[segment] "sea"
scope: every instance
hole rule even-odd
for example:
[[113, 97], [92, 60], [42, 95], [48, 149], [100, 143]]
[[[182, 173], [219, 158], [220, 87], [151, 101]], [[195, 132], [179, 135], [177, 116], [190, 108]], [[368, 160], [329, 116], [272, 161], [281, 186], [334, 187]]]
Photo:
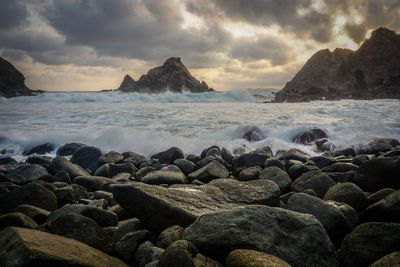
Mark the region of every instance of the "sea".
[[[269, 103], [275, 95], [269, 90], [235, 90], [223, 92], [195, 93], [178, 94], [170, 92], [155, 94], [122, 93], [117, 91], [101, 92], [49, 92], [34, 96], [26, 96], [8, 99], [0, 97], [0, 151], [5, 156], [10, 156], [20, 161], [26, 159], [22, 152], [36, 145], [51, 143], [58, 147], [66, 143], [77, 142], [98, 147], [104, 152], [113, 151], [122, 152], [131, 151], [148, 156], [167, 149], [173, 146], [181, 148], [185, 154], [200, 154], [203, 149], [213, 145], [226, 148], [232, 151], [241, 147], [248, 151], [269, 145], [274, 153], [295, 147], [312, 155], [320, 154], [305, 146], [293, 143], [292, 140], [297, 134], [309, 129], [318, 128], [325, 131], [339, 149], [354, 145], [364, 144], [377, 137], [400, 139], [400, 101], [391, 99], [364, 100], [316, 101], [305, 103]], [[263, 131], [266, 138], [257, 142], [250, 142], [242, 138], [243, 134], [254, 125]], [[55, 156], [55, 152], [51, 152], [48, 156]]]

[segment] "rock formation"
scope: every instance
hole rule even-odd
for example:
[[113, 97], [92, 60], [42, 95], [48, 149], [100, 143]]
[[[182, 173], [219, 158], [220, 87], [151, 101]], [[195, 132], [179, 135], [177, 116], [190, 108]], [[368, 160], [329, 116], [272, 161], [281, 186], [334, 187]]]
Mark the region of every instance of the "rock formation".
[[20, 96], [25, 96], [34, 95], [34, 91], [31, 90], [24, 84], [25, 78], [22, 73], [17, 70], [11, 63], [0, 57], [0, 97], [7, 97], [5, 98]]
[[141, 76], [137, 82], [128, 75], [126, 75], [118, 90], [125, 92], [152, 93], [160, 93], [169, 90], [169, 91], [181, 93], [187, 91], [194, 93], [200, 93], [214, 91], [211, 87], [210, 89], [207, 84], [203, 81], [201, 83], [195, 78], [191, 74], [181, 61], [179, 57], [171, 57], [165, 61], [163, 65], [149, 70], [147, 74]]
[[276, 93], [275, 98], [275, 102], [299, 102], [312, 100], [359, 99], [394, 98], [400, 99], [400, 35], [392, 31], [385, 28], [377, 28], [372, 34], [356, 51], [338, 48], [331, 52], [327, 49], [319, 51], [312, 56], [290, 82], [288, 82], [282, 90]]

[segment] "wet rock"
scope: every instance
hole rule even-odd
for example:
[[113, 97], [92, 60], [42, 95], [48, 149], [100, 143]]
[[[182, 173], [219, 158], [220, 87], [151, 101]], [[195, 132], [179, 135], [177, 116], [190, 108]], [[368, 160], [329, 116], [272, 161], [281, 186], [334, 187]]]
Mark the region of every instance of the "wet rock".
[[346, 182], [344, 183], [339, 183], [331, 187], [326, 193], [323, 198], [325, 200], [331, 200], [345, 203], [349, 205], [358, 211], [363, 210], [367, 205], [367, 198], [365, 194], [357, 185], [353, 183]]
[[0, 165], [6, 164], [10, 164], [17, 163], [17, 161], [11, 157], [7, 156], [1, 156], [0, 159]]
[[126, 163], [133, 163], [137, 168], [141, 168], [149, 165], [149, 160], [145, 156], [132, 152], [124, 152], [122, 154], [124, 158], [123, 162]]
[[400, 156], [400, 149], [394, 149], [390, 151], [383, 154], [383, 157], [391, 157]]
[[336, 246], [340, 246], [342, 240], [352, 229], [348, 227], [348, 225], [344, 217], [341, 212], [332, 205], [327, 204], [327, 203], [320, 199], [303, 193], [296, 193], [290, 197], [287, 203], [286, 208], [290, 210], [302, 213], [314, 215], [322, 224], [329, 235], [332, 241]]
[[392, 193], [396, 191], [395, 190], [390, 188], [384, 188], [372, 194], [367, 197], [368, 205], [366, 206], [369, 206], [383, 199]]
[[306, 165], [298, 163], [295, 163], [289, 168], [287, 173], [288, 173], [292, 180], [294, 180], [301, 176], [303, 174], [311, 171], [318, 170], [319, 170], [318, 167], [311, 165]]
[[270, 147], [268, 146], [263, 146], [265, 147], [258, 148], [250, 152], [250, 154], [261, 154], [266, 155], [270, 157], [273, 157], [273, 153]]
[[369, 222], [373, 221], [378, 222], [378, 221], [389, 222], [395, 222], [400, 223], [400, 190], [397, 190], [389, 195], [383, 199], [373, 204], [365, 209], [360, 215], [360, 220], [363, 222]]
[[198, 218], [195, 222], [185, 229], [184, 235], [184, 239], [191, 242], [208, 257], [224, 260], [231, 250], [239, 247], [245, 249], [251, 249], [270, 254], [275, 255], [294, 266], [339, 266], [334, 247], [321, 224], [314, 216], [266, 206], [251, 205], [244, 208], [238, 208], [228, 211], [217, 212], [206, 214]]
[[350, 163], [342, 163], [338, 162], [331, 165], [322, 169], [322, 171], [327, 172], [341, 172], [356, 171], [358, 170], [358, 166]]
[[38, 225], [33, 219], [26, 215], [22, 213], [18, 212], [11, 212], [13, 213], [9, 213], [2, 215], [0, 215], [0, 231], [9, 226], [14, 226], [28, 228], [36, 228], [39, 226]]
[[68, 204], [50, 213], [47, 219], [47, 223], [50, 223], [55, 220], [59, 217], [68, 214], [80, 214], [89, 218], [93, 220], [102, 227], [112, 226], [116, 225], [118, 221], [118, 217], [115, 213], [98, 208], [92, 207], [86, 205], [80, 204]]
[[266, 137], [261, 129], [255, 126], [248, 126], [248, 127], [244, 129], [244, 133], [242, 134], [241, 138], [245, 139], [250, 142], [255, 142], [260, 141], [266, 138]]
[[396, 266], [400, 265], [400, 251], [397, 251], [386, 255], [380, 259], [371, 264], [370, 267], [385, 267]]
[[44, 262], [48, 266], [122, 266], [128, 266], [120, 260], [110, 256], [98, 250], [76, 240], [35, 230], [15, 227], [9, 227], [0, 232], [0, 258], [3, 266], [43, 266]]
[[279, 189], [277, 185], [270, 181], [259, 181], [239, 182], [232, 179], [217, 179], [206, 185], [193, 187], [165, 188], [157, 186], [138, 183], [127, 185], [112, 185], [113, 193], [118, 203], [125, 209], [129, 211], [132, 215], [138, 217], [153, 233], [159, 233], [166, 228], [173, 225], [178, 225], [185, 227], [192, 223], [196, 218], [206, 213], [224, 210], [228, 210], [245, 204], [266, 203], [272, 203], [279, 206]]
[[180, 170], [178, 171], [158, 170], [159, 171], [154, 171], [149, 173], [140, 180], [144, 183], [156, 185], [165, 184], [171, 185], [174, 184], [182, 184], [187, 183], [186, 177]]
[[210, 259], [199, 253], [197, 249], [193, 244], [186, 240], [178, 240], [171, 244], [160, 257], [159, 261], [157, 266], [161, 267], [180, 266], [187, 266], [200, 267], [204, 266], [211, 267], [222, 267], [222, 265]]
[[389, 143], [385, 142], [382, 140], [377, 139], [365, 145], [363, 145], [357, 148], [358, 155], [359, 154], [373, 154], [377, 155], [382, 152], [386, 152], [391, 150], [392, 149], [392, 145]]
[[264, 168], [266, 160], [270, 157], [269, 156], [264, 154], [252, 153], [246, 153], [248, 154], [243, 154], [239, 156], [234, 157], [232, 164], [233, 169], [235, 172], [239, 172], [244, 169], [247, 168], [257, 166], [261, 166], [259, 167]]
[[356, 152], [354, 148], [352, 147], [348, 147], [350, 148], [346, 148], [339, 150], [335, 151], [335, 156], [339, 156], [354, 157], [356, 156]]
[[15, 208], [14, 212], [17, 212], [22, 213], [28, 216], [34, 220], [37, 224], [42, 224], [46, 221], [47, 217], [50, 213], [49, 211], [30, 205], [20, 205]]
[[353, 208], [347, 204], [340, 202], [333, 201], [331, 200], [327, 200], [329, 201], [324, 201], [328, 204], [333, 206], [341, 212], [343, 216], [347, 223], [349, 229], [353, 230], [353, 229], [359, 225], [359, 217], [357, 211]]
[[54, 192], [57, 198], [58, 206], [60, 207], [66, 204], [70, 204], [77, 203], [79, 199], [84, 198], [88, 198], [89, 196], [87, 190], [83, 187], [77, 184], [73, 184], [60, 188], [56, 189]]
[[141, 222], [136, 218], [130, 218], [130, 219], [119, 221], [117, 225], [117, 230], [116, 228], [114, 232], [113, 230], [113, 236], [115, 240], [120, 240], [122, 237], [131, 232], [136, 232], [143, 229]]
[[246, 181], [255, 180], [259, 178], [260, 171], [262, 170], [261, 167], [257, 166], [253, 166], [255, 167], [250, 167], [242, 170], [239, 174], [238, 179], [240, 181]]
[[86, 146], [85, 144], [77, 143], [68, 143], [58, 148], [58, 149], [56, 153], [57, 156], [68, 156], [72, 155], [81, 148]]
[[270, 158], [266, 160], [265, 164], [265, 168], [273, 166], [277, 167], [283, 170], [284, 171], [286, 171], [285, 167], [283, 163], [283, 162], [278, 159], [274, 158]]
[[149, 241], [145, 241], [139, 246], [134, 255], [134, 266], [143, 267], [147, 264], [156, 260], [158, 260], [164, 251], [164, 249], [156, 247]]
[[114, 248], [114, 250], [120, 258], [127, 262], [129, 262], [133, 257], [135, 251], [139, 244], [140, 244], [145, 240], [150, 238], [150, 232], [146, 230], [139, 230], [141, 231], [137, 231], [128, 233], [115, 243]]
[[340, 251], [340, 256], [344, 266], [367, 266], [387, 254], [400, 250], [400, 224], [394, 223], [370, 222], [372, 223], [365, 223], [360, 225], [354, 230], [343, 240]]
[[293, 148], [283, 153], [279, 158], [281, 160], [297, 160], [302, 162], [306, 162], [309, 158], [310, 160], [310, 156], [304, 152], [301, 151], [297, 149]]
[[169, 227], [162, 231], [158, 237], [156, 245], [159, 247], [164, 248], [164, 249], [171, 245], [174, 241], [181, 240], [183, 236], [184, 228], [178, 225], [174, 225]]
[[196, 164], [197, 162], [201, 160], [201, 157], [193, 154], [188, 154], [190, 155], [187, 155], [186, 159]]
[[115, 205], [116, 203], [114, 199], [113, 194], [111, 192], [101, 191], [103, 190], [99, 190], [94, 192], [93, 197], [95, 199], [103, 199], [107, 200], [110, 204]]
[[53, 177], [52, 180], [53, 184], [55, 182], [63, 182], [69, 184], [71, 184], [71, 180], [69, 175], [68, 173], [64, 171], [59, 171], [61, 172], [57, 172]]
[[52, 157], [46, 156], [45, 156], [32, 155], [27, 158], [29, 159], [26, 159], [25, 163], [34, 164], [40, 165], [40, 166], [44, 167], [48, 167], [53, 159]]
[[195, 170], [196, 166], [194, 163], [186, 159], [181, 158], [174, 161], [173, 164], [177, 165], [184, 174], [187, 175]]
[[180, 158], [184, 158], [183, 151], [180, 149], [176, 147], [172, 147], [166, 151], [160, 152], [152, 156], [151, 155], [151, 159], [157, 159], [159, 160], [161, 164], [172, 164], [175, 160]]
[[315, 192], [319, 198], [322, 198], [328, 190], [331, 187], [335, 185], [335, 182], [326, 174], [320, 171], [312, 171], [305, 173], [298, 178], [291, 184], [291, 188], [292, 190], [297, 192], [301, 192], [307, 189], [311, 189], [315, 191]]
[[350, 172], [327, 172], [326, 174], [330, 177], [336, 182], [338, 183], [342, 183], [349, 182], [354, 183], [354, 177], [356, 172], [352, 171], [348, 171]]
[[400, 157], [383, 157], [381, 158], [376, 158], [372, 159], [365, 163], [360, 166], [359, 169], [354, 178], [354, 182], [361, 188], [365, 191], [371, 192], [375, 192], [381, 189], [386, 188], [400, 189], [400, 181], [399, 177], [400, 169]]
[[118, 163], [125, 159], [124, 158], [122, 154], [119, 153], [114, 151], [111, 151], [102, 155], [98, 158], [98, 166], [100, 166], [104, 164], [111, 163]]
[[87, 191], [92, 192], [96, 191], [101, 189], [102, 186], [108, 183], [115, 183], [115, 181], [109, 178], [98, 176], [79, 176], [75, 178], [74, 177], [73, 183], [84, 187]]
[[368, 161], [370, 158], [366, 155], [361, 154], [363, 155], [358, 155], [352, 159], [351, 163], [356, 165], [359, 166], [364, 163]]
[[226, 266], [229, 267], [257, 266], [263, 266], [284, 267], [288, 267], [292, 266], [285, 261], [277, 257], [270, 254], [263, 253], [258, 251], [246, 249], [238, 249], [231, 251], [226, 259]]
[[98, 160], [103, 154], [101, 150], [99, 148], [91, 146], [84, 146], [75, 152], [72, 156], [70, 160], [70, 162], [76, 164], [80, 166], [84, 169], [90, 171], [88, 172], [93, 173], [96, 171], [98, 164]]
[[306, 145], [307, 144], [314, 141], [325, 138], [328, 138], [327, 134], [323, 131], [323, 130], [315, 128], [317, 129], [311, 129], [299, 134], [293, 138], [292, 142]]
[[51, 175], [47, 170], [47, 169], [39, 165], [35, 164], [22, 163], [24, 164], [19, 164], [14, 168], [10, 168], [8, 172], [7, 172], [5, 176], [7, 180], [21, 185], [33, 181], [42, 179], [46, 179], [51, 177]]
[[95, 171], [94, 176], [101, 176], [109, 178], [113, 177], [118, 174], [121, 173], [128, 173], [132, 175], [132, 176], [136, 174], [137, 169], [133, 163], [124, 163], [120, 164], [106, 163], [108, 164], [104, 164]]
[[205, 166], [189, 174], [188, 177], [189, 182], [191, 182], [194, 180], [198, 180], [206, 183], [214, 179], [219, 178], [225, 178], [229, 176], [229, 173], [225, 166], [220, 163], [216, 161], [211, 162]]
[[72, 179], [78, 176], [86, 176], [90, 175], [88, 172], [78, 165], [74, 164], [67, 159], [63, 157], [57, 156], [59, 157], [54, 158], [49, 167], [52, 173], [57, 173], [61, 171], [63, 171], [67, 173]]
[[142, 181], [140, 180], [148, 174], [156, 170], [155, 169], [155, 168], [151, 166], [146, 166], [148, 167], [144, 167], [138, 170], [135, 174], [136, 181]]
[[113, 243], [111, 237], [93, 220], [85, 216], [79, 214], [71, 213], [59, 216], [48, 225], [48, 231], [53, 234], [75, 239], [84, 243], [90, 246], [98, 249], [107, 253], [111, 251]]
[[34, 154], [43, 155], [47, 153], [49, 153], [53, 151], [55, 147], [53, 144], [49, 143], [44, 143], [46, 144], [43, 144], [35, 146], [24, 152], [24, 155], [30, 155]]
[[[205, 158], [207, 155], [207, 153], [211, 150], [215, 150], [213, 151], [217, 150], [219, 154], [220, 148], [218, 146], [214, 145], [212, 146], [211, 146], [203, 150], [200, 155], [201, 159]], [[215, 154], [215, 152], [212, 152], [212, 154]]]
[[291, 183], [291, 179], [287, 173], [281, 169], [277, 167], [273, 166], [266, 168], [260, 172], [259, 177], [260, 180], [270, 180], [274, 182], [279, 186], [281, 194], [287, 192], [289, 188]]
[[57, 209], [57, 201], [56, 197], [53, 192], [50, 191], [43, 186], [39, 184], [34, 183], [30, 183], [19, 188], [14, 189], [14, 190], [0, 195], [0, 214], [10, 212], [18, 206], [22, 204], [27, 204], [35, 206], [49, 211]]
[[222, 148], [221, 151], [221, 156], [224, 161], [229, 164], [233, 164], [232, 163], [234, 157], [232, 153], [232, 152], [225, 148]]

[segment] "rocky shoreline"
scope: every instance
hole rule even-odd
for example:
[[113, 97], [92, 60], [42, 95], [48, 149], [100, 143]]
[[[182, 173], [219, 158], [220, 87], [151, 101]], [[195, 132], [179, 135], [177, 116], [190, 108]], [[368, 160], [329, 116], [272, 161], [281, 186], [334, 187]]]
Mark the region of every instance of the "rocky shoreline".
[[[132, 152], [119, 153], [114, 151], [105, 153], [98, 148], [76, 143], [65, 144], [57, 150], [57, 156], [53, 158], [42, 155], [56, 148], [51, 144], [44, 144], [26, 151], [27, 161], [19, 163], [9, 157], [0, 157], [0, 266], [42, 265], [83, 266], [327, 266], [393, 266], [400, 263], [400, 143], [394, 139], [375, 139], [370, 144], [338, 150], [321, 129], [312, 129], [296, 136], [293, 141], [310, 146], [323, 154], [312, 157], [297, 149], [279, 151], [274, 155], [268, 146], [247, 153], [238, 150], [233, 153], [226, 149], [215, 146], [204, 149], [200, 155], [186, 154], [177, 146], [148, 157]], [[261, 138], [256, 129], [243, 137], [251, 141]]]

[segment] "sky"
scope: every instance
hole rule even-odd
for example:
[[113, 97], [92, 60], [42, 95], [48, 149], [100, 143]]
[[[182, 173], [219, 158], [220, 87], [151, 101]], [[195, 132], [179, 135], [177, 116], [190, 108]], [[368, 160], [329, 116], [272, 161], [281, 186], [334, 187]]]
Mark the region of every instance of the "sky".
[[151, 68], [161, 65], [168, 57], [180, 57], [183, 63], [198, 80], [203, 80], [211, 87], [220, 91], [244, 88], [268, 88], [281, 89], [294, 75], [311, 55], [321, 49], [348, 48], [354, 50], [370, 35], [372, 30], [382, 26], [395, 31], [400, 31], [400, 0], [191, 0], [0, 0], [0, 56], [10, 61], [25, 75], [27, 85], [32, 89], [55, 91], [117, 89], [126, 73], [137, 80]]

